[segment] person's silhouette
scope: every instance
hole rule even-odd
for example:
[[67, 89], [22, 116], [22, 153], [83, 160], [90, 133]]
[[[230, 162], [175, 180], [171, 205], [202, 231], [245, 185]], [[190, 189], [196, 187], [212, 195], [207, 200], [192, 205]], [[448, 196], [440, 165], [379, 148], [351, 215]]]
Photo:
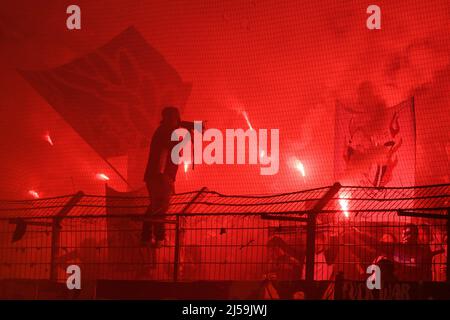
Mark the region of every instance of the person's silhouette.
[[[179, 110], [175, 107], [165, 107], [162, 112], [162, 119], [160, 125], [156, 130], [152, 138], [148, 161], [144, 176], [144, 180], [150, 195], [151, 203], [146, 214], [151, 215], [158, 219], [163, 219], [168, 210], [171, 196], [174, 192], [174, 184], [178, 168], [178, 165], [173, 163], [171, 159], [171, 149], [176, 145], [177, 141], [171, 141], [171, 135], [173, 131], [179, 127], [181, 122]], [[154, 245], [159, 248], [165, 239], [165, 227], [163, 222], [152, 222], [144, 221], [141, 240], [145, 244], [151, 244], [153, 236], [155, 241]]]

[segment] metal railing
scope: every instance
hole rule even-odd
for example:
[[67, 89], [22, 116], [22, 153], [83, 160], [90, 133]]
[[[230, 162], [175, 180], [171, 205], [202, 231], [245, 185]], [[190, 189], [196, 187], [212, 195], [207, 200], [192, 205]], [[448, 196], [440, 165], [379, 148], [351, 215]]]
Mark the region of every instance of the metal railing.
[[[376, 188], [348, 187], [335, 184], [333, 186], [277, 195], [247, 196], [224, 195], [207, 189], [174, 195], [164, 221], [167, 229], [167, 238], [163, 247], [159, 249], [141, 245], [139, 240], [143, 221], [152, 218], [144, 215], [150, 201], [144, 192], [120, 193], [108, 188], [105, 196], [86, 195], [81, 192], [74, 195], [43, 199], [17, 201], [0, 200], [0, 279], [49, 279], [53, 281], [66, 281], [66, 266], [73, 264], [80, 265], [84, 279], [191, 281], [196, 280], [261, 280], [268, 277], [282, 280], [327, 281], [333, 282], [338, 274], [346, 279], [360, 280], [366, 277], [365, 268], [372, 263], [386, 263], [394, 268], [391, 276], [400, 281], [450, 282], [448, 248], [450, 185], [439, 185], [403, 188]], [[417, 238], [410, 242], [404, 240], [407, 227], [418, 231]]]

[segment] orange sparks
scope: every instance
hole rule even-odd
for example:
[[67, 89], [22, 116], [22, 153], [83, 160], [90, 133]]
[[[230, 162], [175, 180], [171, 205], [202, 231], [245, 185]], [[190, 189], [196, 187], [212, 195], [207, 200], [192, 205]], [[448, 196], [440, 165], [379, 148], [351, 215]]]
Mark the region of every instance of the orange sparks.
[[248, 126], [250, 130], [254, 130], [254, 129], [251, 124], [247, 113], [246, 111], [242, 111], [242, 114], [244, 118], [247, 123]]
[[39, 193], [37, 191], [33, 190], [29, 190], [28, 193], [30, 195], [35, 199], [39, 199], [40, 197]]
[[51, 146], [55, 146], [54, 145], [53, 141], [49, 133], [47, 132], [44, 136], [45, 141], [47, 141]]
[[106, 174], [102, 173], [98, 173], [97, 175], [96, 173], [96, 177], [98, 180], [105, 181], [109, 181], [110, 179]]
[[296, 160], [295, 164], [295, 168], [300, 172], [303, 177], [307, 176], [306, 175], [305, 168], [302, 162], [298, 160]]
[[348, 219], [349, 217], [349, 205], [348, 196], [346, 195], [342, 195], [342, 194], [340, 195], [339, 204], [340, 206], [344, 216]]

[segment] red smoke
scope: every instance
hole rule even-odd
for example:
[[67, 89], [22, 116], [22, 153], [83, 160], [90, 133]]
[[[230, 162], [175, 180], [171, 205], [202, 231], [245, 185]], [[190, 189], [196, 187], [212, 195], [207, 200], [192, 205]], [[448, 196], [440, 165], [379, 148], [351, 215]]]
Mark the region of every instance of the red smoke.
[[[103, 0], [81, 3], [83, 29], [71, 32], [65, 28], [65, 3], [50, 1], [44, 5], [40, 2], [10, 2], [3, 4], [0, 14], [0, 106], [1, 124], [0, 193], [5, 197], [21, 198], [27, 191], [25, 186], [34, 186], [47, 195], [67, 193], [80, 189], [90, 193], [104, 193], [103, 186], [93, 176], [108, 166], [54, 110], [18, 74], [16, 69], [37, 70], [58, 66], [95, 49], [129, 26], [134, 25], [180, 74], [184, 81], [193, 83], [193, 88], [183, 115], [188, 120], [208, 120], [208, 128], [248, 128], [242, 117], [229, 102], [235, 100], [241, 103], [255, 128], [280, 128], [280, 173], [270, 177], [259, 176], [259, 166], [196, 166], [193, 171], [189, 168], [189, 179], [182, 179], [183, 171], [180, 167], [177, 191], [197, 189], [203, 186], [226, 193], [254, 193], [279, 192], [331, 184], [333, 179], [334, 121], [334, 103], [336, 99], [358, 102], [358, 89], [363, 82], [373, 85], [375, 96], [362, 102], [361, 108], [389, 107], [411, 95], [416, 97], [417, 154], [416, 179], [418, 184], [449, 182], [448, 159], [450, 111], [450, 71], [449, 64], [450, 34], [450, 3], [446, 1], [377, 1], [382, 11], [382, 30], [369, 31], [365, 26], [367, 2], [361, 1], [341, 3], [328, 1], [218, 2], [190, 1], [184, 3]], [[120, 157], [108, 160], [128, 179], [140, 183], [148, 146], [144, 145], [132, 158]], [[299, 157], [308, 168], [306, 184], [298, 179], [298, 172], [288, 163], [292, 157]], [[38, 142], [47, 128], [58, 141], [51, 149]], [[114, 188], [125, 190], [127, 186], [112, 172], [105, 172]], [[136, 160], [136, 172], [127, 172], [128, 168]]]

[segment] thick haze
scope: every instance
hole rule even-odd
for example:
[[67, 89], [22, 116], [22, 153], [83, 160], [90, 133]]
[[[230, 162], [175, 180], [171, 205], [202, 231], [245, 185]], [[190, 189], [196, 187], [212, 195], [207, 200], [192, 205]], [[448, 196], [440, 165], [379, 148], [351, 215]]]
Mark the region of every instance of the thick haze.
[[[65, 26], [66, 8], [73, 1], [28, 1], [3, 3], [0, 13], [0, 153], [0, 193], [2, 198], [28, 198], [28, 189], [38, 190], [44, 197], [81, 190], [91, 193], [103, 193], [103, 183], [95, 179], [95, 173], [104, 172], [111, 177], [111, 186], [123, 191], [126, 187], [86, 143], [18, 73], [15, 69], [38, 70], [58, 66], [95, 49], [132, 24], [152, 44], [193, 88], [183, 115], [187, 119], [207, 119], [209, 128], [248, 128], [240, 110], [245, 110], [254, 128], [280, 128], [280, 173], [274, 176], [259, 176], [259, 166], [199, 166], [185, 175], [181, 167], [178, 176], [177, 191], [197, 189], [202, 186], [225, 193], [263, 193], [296, 190], [331, 184], [333, 180], [334, 132], [334, 109], [336, 99], [366, 109], [379, 105], [390, 107], [413, 95], [415, 99], [417, 133], [416, 184], [449, 183], [450, 133], [450, 1], [242, 1], [76, 1], [82, 11], [82, 31], [68, 31]], [[382, 30], [369, 31], [366, 27], [366, 7], [375, 3], [382, 9]], [[293, 156], [304, 162], [306, 175], [304, 180], [292, 166]], [[125, 175], [127, 163], [124, 158], [111, 160]], [[42, 138], [48, 130], [54, 141], [53, 148]], [[372, 87], [375, 95], [364, 96], [364, 84]]]

